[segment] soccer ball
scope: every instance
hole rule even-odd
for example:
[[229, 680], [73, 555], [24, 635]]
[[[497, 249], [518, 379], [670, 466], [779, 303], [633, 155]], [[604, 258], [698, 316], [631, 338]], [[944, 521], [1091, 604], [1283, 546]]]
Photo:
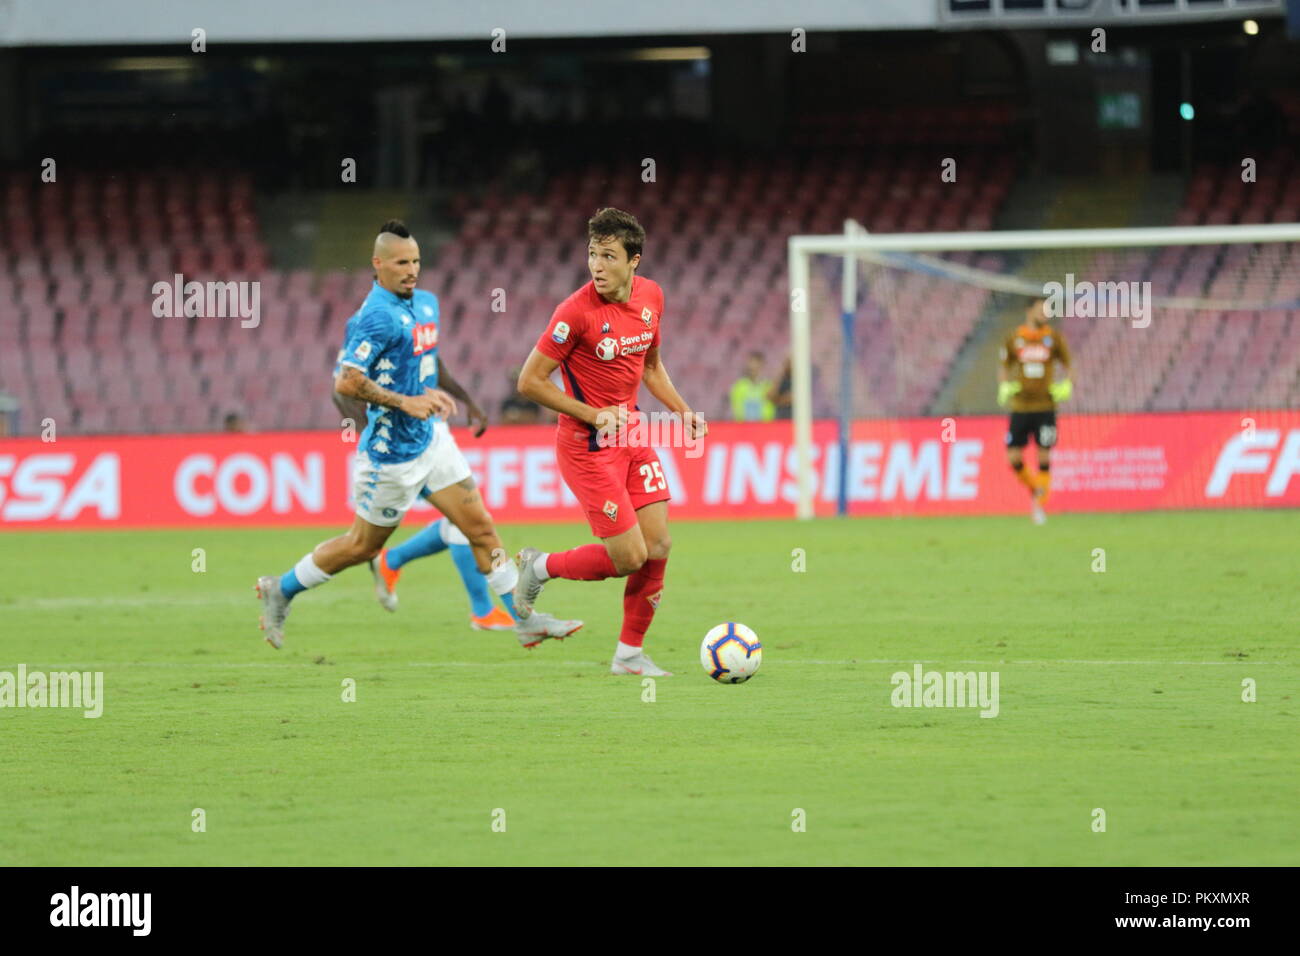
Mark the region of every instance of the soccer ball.
[[749, 627], [737, 622], [728, 622], [716, 626], [706, 634], [701, 647], [701, 662], [706, 672], [715, 680], [722, 683], [740, 683], [748, 680], [756, 673], [762, 661], [762, 646], [756, 634]]

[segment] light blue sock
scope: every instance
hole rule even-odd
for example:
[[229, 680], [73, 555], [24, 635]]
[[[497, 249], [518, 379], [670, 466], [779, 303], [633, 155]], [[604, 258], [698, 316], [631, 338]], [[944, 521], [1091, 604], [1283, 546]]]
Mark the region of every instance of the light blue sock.
[[515, 610], [513, 600], [513, 595], [510, 591], [498, 596], [501, 602], [513, 619], [518, 623], [519, 617]]
[[283, 595], [290, 600], [297, 594], [307, 590], [305, 586], [301, 584], [297, 576], [294, 567], [283, 574], [280, 580], [280, 584]]
[[411, 560], [439, 553], [448, 547], [442, 536], [442, 523], [446, 518], [440, 518], [427, 526], [405, 542], [387, 551], [387, 565], [389, 569], [395, 571]]
[[491, 597], [486, 578], [478, 569], [472, 548], [468, 545], [454, 544], [450, 546], [451, 557], [460, 574], [471, 605], [472, 614], [477, 617], [482, 617], [490, 613], [492, 609]]
[[287, 600], [291, 600], [299, 593], [327, 582], [332, 576], [324, 572], [314, 563], [313, 553], [309, 553], [280, 577], [281, 592]]

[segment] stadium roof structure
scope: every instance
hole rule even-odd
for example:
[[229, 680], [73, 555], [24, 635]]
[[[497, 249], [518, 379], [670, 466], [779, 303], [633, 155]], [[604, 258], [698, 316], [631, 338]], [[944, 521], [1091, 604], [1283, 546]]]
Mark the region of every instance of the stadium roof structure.
[[403, 42], [427, 40], [492, 40], [497, 29], [509, 38], [694, 35], [699, 34], [789, 33], [797, 27], [809, 32], [854, 29], [926, 29], [935, 27], [938, 17], [934, 0], [803, 0], [794, 10], [788, 0], [730, 0], [704, 5], [695, 0], [660, 0], [653, 4], [596, 5], [568, 0], [487, 0], [469, 4], [453, 0], [384, 0], [380, 5], [359, 5], [349, 0], [278, 0], [273, 5], [257, 0], [191, 0], [182, 6], [168, 0], [62, 0], [57, 5], [40, 0], [0, 0], [0, 46], [143, 44], [175, 44], [188, 47], [193, 29], [203, 28], [210, 48], [222, 43], [307, 42]]
[[1006, 0], [799, 0], [726, 0], [706, 4], [693, 0], [659, 0], [652, 4], [598, 5], [572, 0], [483, 0], [469, 4], [454, 0], [390, 0], [368, 5], [345, 0], [191, 0], [184, 4], [163, 0], [0, 0], [0, 46], [167, 45], [189, 48], [193, 30], [202, 29], [207, 44], [451, 41], [509, 39], [751, 34], [831, 31], [1081, 27], [1249, 17], [1281, 17], [1285, 10], [1284, 0], [1039, 0], [1019, 0], [1008, 9]]

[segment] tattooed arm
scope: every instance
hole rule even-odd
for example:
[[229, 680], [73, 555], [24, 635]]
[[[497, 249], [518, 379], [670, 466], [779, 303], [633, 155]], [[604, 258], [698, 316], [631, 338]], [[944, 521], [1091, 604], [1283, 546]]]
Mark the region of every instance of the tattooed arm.
[[395, 409], [419, 419], [426, 419], [433, 415], [449, 418], [455, 414], [456, 406], [451, 396], [441, 390], [427, 389], [423, 395], [414, 396], [397, 393], [378, 385], [367, 377], [361, 370], [345, 364], [335, 380], [335, 391], [346, 397], [353, 398], [366, 403]]

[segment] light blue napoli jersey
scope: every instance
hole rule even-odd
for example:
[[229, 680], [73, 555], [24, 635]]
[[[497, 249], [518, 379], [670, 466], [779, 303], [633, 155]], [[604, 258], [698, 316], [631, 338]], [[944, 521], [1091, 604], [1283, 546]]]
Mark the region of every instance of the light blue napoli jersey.
[[[437, 348], [439, 332], [439, 305], [436, 295], [417, 289], [411, 299], [403, 299], [375, 283], [360, 309], [347, 321], [344, 345], [338, 356], [335, 374], [345, 365], [359, 369], [378, 385], [403, 395], [423, 395], [425, 388], [437, 388]], [[436, 417], [420, 420], [395, 409], [372, 405], [368, 409], [368, 424], [360, 439], [359, 449], [375, 462], [392, 463], [408, 461], [419, 456], [433, 440]]]

